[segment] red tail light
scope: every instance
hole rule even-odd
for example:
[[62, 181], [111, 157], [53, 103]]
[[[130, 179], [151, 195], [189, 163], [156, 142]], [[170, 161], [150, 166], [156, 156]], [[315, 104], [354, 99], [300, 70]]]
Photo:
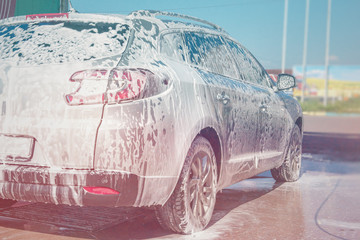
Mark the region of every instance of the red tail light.
[[79, 84], [74, 92], [65, 95], [66, 102], [70, 105], [97, 104], [114, 103], [118, 103], [125, 100], [131, 100], [138, 99], [141, 95], [149, 77], [154, 76], [151, 72], [141, 69], [113, 69], [111, 70], [101, 69], [99, 70], [87, 70], [75, 72], [69, 79], [72, 82]]
[[116, 103], [122, 100], [133, 99], [137, 99], [143, 91], [148, 77], [149, 72], [142, 70], [137, 69], [121, 70], [113, 69], [110, 75], [108, 90], [107, 95], [107, 99], [108, 103]]
[[117, 191], [110, 188], [102, 187], [83, 187], [84, 190], [90, 193], [104, 195], [119, 194], [119, 192], [117, 192]]
[[84, 80], [107, 80], [108, 78], [107, 74], [108, 70], [104, 69], [99, 69], [101, 70], [87, 70], [75, 72], [70, 78], [70, 81], [73, 82], [80, 82]]

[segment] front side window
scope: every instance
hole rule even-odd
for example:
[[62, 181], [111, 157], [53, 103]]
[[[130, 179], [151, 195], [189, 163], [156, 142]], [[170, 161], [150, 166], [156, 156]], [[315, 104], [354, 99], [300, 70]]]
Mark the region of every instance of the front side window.
[[185, 62], [185, 58], [183, 46], [183, 41], [181, 35], [181, 33], [169, 33], [162, 36], [160, 42], [160, 52], [170, 58], [176, 60]]
[[263, 69], [252, 55], [247, 50], [236, 43], [230, 40], [226, 40], [229, 47], [229, 49], [232, 53], [238, 66], [240, 73], [241, 78], [246, 81], [260, 85], [265, 87], [269, 87], [269, 85], [267, 79], [267, 75]]

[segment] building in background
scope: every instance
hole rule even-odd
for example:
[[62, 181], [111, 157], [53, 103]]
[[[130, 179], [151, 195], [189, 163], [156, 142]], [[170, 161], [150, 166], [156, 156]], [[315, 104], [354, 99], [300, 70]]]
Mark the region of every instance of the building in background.
[[[267, 70], [268, 74], [272, 74], [277, 75], [282, 73], [282, 70], [280, 69], [267, 69], [266, 72]], [[293, 74], [293, 70], [291, 69], [285, 69], [284, 73], [289, 74], [293, 75], [291, 74]]]
[[2, 19], [14, 16], [16, 3], [16, 0], [0, 0], [0, 19]]
[[[280, 69], [266, 69], [267, 72], [272, 79], [276, 82], [277, 80], [277, 76], [282, 73], [282, 70]], [[285, 69], [284, 73], [292, 75], [292, 69]]]
[[[353, 97], [360, 97], [360, 65], [345, 66], [347, 65], [334, 65], [329, 67], [329, 77], [328, 94], [328, 98], [333, 101], [340, 100], [346, 100]], [[308, 99], [310, 98], [315, 99], [313, 98], [323, 99], [325, 95], [325, 66], [307, 66], [305, 87], [304, 96]], [[294, 97], [300, 97], [301, 95], [303, 81], [302, 77], [303, 73], [302, 67], [301, 65], [297, 65], [293, 67], [293, 74], [297, 80], [297, 87], [294, 91]]]
[[68, 0], [0, 0], [0, 19], [16, 16], [27, 15], [37, 14], [52, 13], [61, 13], [68, 12], [69, 7], [68, 4]]

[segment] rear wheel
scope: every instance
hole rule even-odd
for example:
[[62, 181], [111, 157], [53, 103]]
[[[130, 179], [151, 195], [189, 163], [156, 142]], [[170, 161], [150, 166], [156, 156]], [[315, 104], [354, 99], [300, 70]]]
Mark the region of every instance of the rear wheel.
[[18, 201], [8, 199], [4, 199], [0, 198], [0, 209], [6, 208], [10, 207]]
[[298, 180], [300, 176], [301, 161], [302, 145], [302, 137], [300, 129], [297, 125], [295, 125], [292, 133], [288, 150], [283, 163], [280, 167], [272, 169], [271, 173], [273, 177], [276, 181], [285, 182], [290, 182]]
[[199, 136], [193, 142], [187, 154], [183, 168], [177, 185], [173, 193], [165, 205], [156, 209], [156, 215], [159, 222], [162, 227], [179, 233], [189, 234], [195, 232], [203, 230], [207, 225], [211, 218], [215, 204], [216, 196], [217, 174], [216, 159], [212, 148], [208, 140]]

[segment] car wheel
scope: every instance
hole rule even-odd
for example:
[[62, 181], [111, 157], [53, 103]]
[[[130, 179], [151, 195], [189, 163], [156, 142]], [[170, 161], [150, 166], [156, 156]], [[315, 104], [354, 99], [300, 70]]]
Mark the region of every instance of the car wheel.
[[300, 176], [301, 161], [302, 147], [302, 137], [300, 129], [296, 124], [293, 129], [288, 150], [283, 163], [280, 167], [272, 169], [271, 173], [273, 177], [276, 181], [285, 182], [290, 182], [298, 180]]
[[188, 234], [203, 230], [207, 225], [211, 218], [215, 204], [216, 198], [217, 174], [217, 167], [214, 152], [208, 140], [199, 136], [193, 142], [187, 154], [184, 165], [177, 184], [174, 191], [169, 199], [164, 206], [158, 207], [156, 209], [156, 216], [161, 226], [166, 229], [179, 233]]
[[17, 201], [9, 199], [4, 199], [0, 198], [0, 209], [4, 209], [10, 207], [16, 203], [17, 203]]

